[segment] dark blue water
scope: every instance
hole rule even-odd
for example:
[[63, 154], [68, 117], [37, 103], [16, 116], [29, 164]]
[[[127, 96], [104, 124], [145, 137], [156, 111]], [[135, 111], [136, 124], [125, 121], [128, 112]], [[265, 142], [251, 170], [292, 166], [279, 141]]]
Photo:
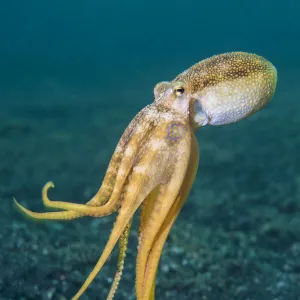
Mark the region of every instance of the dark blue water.
[[[99, 86], [102, 90], [113, 82], [134, 87], [142, 84], [149, 88], [157, 81], [166, 76], [173, 76], [191, 64], [211, 55], [236, 50], [258, 53], [270, 59], [280, 70], [299, 67], [297, 56], [299, 52], [299, 25], [298, 16], [300, 2], [289, 0], [283, 3], [274, 1], [225, 2], [219, 1], [200, 3], [189, 1], [184, 4], [180, 1], [147, 2], [99, 1], [73, 1], [67, 2], [53, 1], [45, 3], [38, 1], [21, 2], [13, 1], [1, 4], [1, 89], [9, 86], [14, 89], [27, 80], [41, 80], [45, 77], [51, 76], [70, 85], [89, 86]], [[147, 78], [150, 74], [151, 81]]]
[[[299, 279], [300, 275], [300, 155], [300, 85], [300, 2], [295, 0], [275, 1], [107, 1], [1, 1], [0, 7], [0, 200], [2, 204], [0, 222], [0, 299], [71, 299], [95, 264], [104, 246], [112, 227], [113, 217], [106, 220], [81, 219], [71, 222], [33, 223], [21, 216], [12, 205], [13, 195], [25, 206], [36, 211], [44, 211], [40, 198], [40, 191], [45, 182], [52, 179], [58, 185], [52, 195], [59, 199], [83, 203], [92, 196], [100, 184], [115, 146], [127, 125], [137, 112], [152, 101], [154, 84], [163, 80], [170, 80], [196, 62], [216, 54], [233, 51], [244, 51], [262, 55], [273, 63], [278, 71], [278, 86], [273, 100], [266, 109], [248, 120], [229, 126], [201, 129], [197, 135], [201, 149], [200, 167], [192, 192], [168, 240], [159, 270], [156, 299], [248, 299], [289, 300], [300, 299]], [[134, 280], [137, 230], [134, 229], [123, 279], [115, 299], [134, 299]], [[82, 299], [105, 299], [115, 268], [117, 253], [113, 253], [112, 259], [102, 271]]]

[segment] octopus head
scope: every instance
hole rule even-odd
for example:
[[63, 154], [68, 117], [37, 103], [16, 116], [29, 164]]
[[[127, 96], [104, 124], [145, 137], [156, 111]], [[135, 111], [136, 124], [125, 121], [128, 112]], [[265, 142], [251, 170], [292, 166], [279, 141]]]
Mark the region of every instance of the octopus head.
[[201, 61], [177, 76], [172, 82], [162, 82], [157, 84], [154, 89], [155, 103], [167, 107], [188, 118], [190, 123], [194, 129], [207, 124], [214, 125], [222, 125], [236, 122], [253, 114], [265, 106], [271, 99], [275, 91], [277, 79], [277, 73], [275, 67], [267, 60], [257, 55], [241, 52], [234, 52], [220, 55]]
[[190, 99], [188, 94], [185, 90], [185, 83], [181, 81], [176, 81], [170, 82], [164, 81], [157, 84], [154, 89], [154, 101], [157, 106], [162, 106], [187, 118], [189, 117], [189, 113]]

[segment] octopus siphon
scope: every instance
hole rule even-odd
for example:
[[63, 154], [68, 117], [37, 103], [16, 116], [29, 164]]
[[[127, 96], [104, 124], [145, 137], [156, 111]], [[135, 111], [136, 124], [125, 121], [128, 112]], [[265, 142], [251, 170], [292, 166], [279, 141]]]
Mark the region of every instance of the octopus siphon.
[[199, 158], [198, 144], [194, 134], [197, 129], [205, 125], [222, 125], [236, 122], [249, 116], [263, 108], [271, 99], [275, 91], [277, 80], [277, 71], [271, 63], [258, 55], [241, 52], [232, 52], [214, 56], [201, 61], [180, 74], [173, 80], [158, 83], [154, 89], [154, 102], [142, 109], [134, 118], [128, 126], [119, 141], [113, 154], [101, 186], [93, 198], [85, 204], [49, 200], [47, 190], [55, 185], [49, 181], [42, 190], [42, 199], [45, 206], [59, 210], [55, 212], [36, 213], [24, 208], [14, 199], [16, 205], [21, 212], [34, 219], [69, 220], [85, 216], [100, 217], [118, 213], [116, 221], [106, 245], [97, 263], [80, 289], [72, 299], [79, 299], [102, 268], [115, 246], [119, 241], [119, 255], [116, 273], [107, 300], [113, 299], [122, 275], [130, 228], [133, 216], [140, 206], [140, 219], [138, 239], [138, 250], [136, 264], [136, 299], [141, 300], [155, 300], [155, 279], [161, 253], [168, 234], [188, 195], [196, 175]]

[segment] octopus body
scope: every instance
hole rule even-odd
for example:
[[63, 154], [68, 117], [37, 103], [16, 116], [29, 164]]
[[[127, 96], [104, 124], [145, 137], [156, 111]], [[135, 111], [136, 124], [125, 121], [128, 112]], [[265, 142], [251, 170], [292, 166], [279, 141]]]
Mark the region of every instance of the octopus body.
[[214, 56], [196, 64], [179, 75], [172, 81], [158, 83], [154, 89], [154, 102], [140, 111], [127, 127], [118, 144], [112, 157], [102, 184], [95, 196], [85, 204], [80, 204], [49, 200], [47, 193], [49, 188], [54, 186], [52, 182], [46, 184], [42, 192], [42, 198], [45, 206], [57, 209], [57, 212], [36, 213], [28, 210], [15, 201], [18, 208], [27, 215], [35, 219], [68, 220], [86, 216], [101, 217], [117, 212], [117, 218], [106, 246], [96, 265], [80, 289], [72, 299], [77, 299], [82, 295], [101, 269], [119, 240], [119, 257], [117, 269], [113, 283], [107, 299], [113, 299], [122, 274], [132, 217], [141, 206], [136, 271], [136, 296], [138, 300], [153, 300], [155, 296], [155, 277], [162, 250], [169, 232], [189, 193], [197, 171], [199, 157], [198, 144], [193, 131], [207, 124], [218, 125], [233, 123], [247, 117], [264, 107], [272, 97], [276, 88], [277, 74], [275, 67], [267, 60], [254, 54], [235, 52]]

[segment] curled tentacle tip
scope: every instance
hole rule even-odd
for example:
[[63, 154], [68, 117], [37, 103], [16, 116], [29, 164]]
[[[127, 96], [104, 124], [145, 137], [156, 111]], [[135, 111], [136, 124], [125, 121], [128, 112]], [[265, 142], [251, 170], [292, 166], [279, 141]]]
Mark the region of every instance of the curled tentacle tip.
[[52, 181], [48, 181], [50, 182], [47, 182], [44, 186], [42, 190], [42, 199], [45, 206], [50, 206], [51, 208], [50, 202], [51, 204], [51, 200], [48, 197], [48, 191], [50, 188], [54, 188], [55, 185], [54, 184]]
[[44, 185], [43, 190], [48, 190], [50, 188], [54, 188], [55, 186], [53, 182], [51, 181], [48, 182]]
[[24, 212], [26, 209], [20, 204], [18, 202], [14, 196], [13, 199], [14, 203], [17, 208], [18, 209], [22, 212]]
[[34, 213], [31, 211], [27, 209], [19, 203], [18, 202], [14, 196], [13, 199], [13, 200], [16, 207], [18, 211], [24, 215], [27, 219], [32, 220], [34, 219]]
[[51, 181], [50, 181], [46, 183], [42, 189], [42, 196], [44, 200], [45, 198], [48, 202], [49, 200], [47, 196], [47, 193], [50, 188], [54, 188], [55, 186], [53, 182]]
[[20, 211], [28, 216], [29, 216], [30, 211], [28, 210], [17, 201], [15, 197], [13, 197], [14, 203], [18, 210], [20, 210]]
[[12, 197], [15, 205], [18, 205], [19, 204], [16, 199], [15, 197]]

